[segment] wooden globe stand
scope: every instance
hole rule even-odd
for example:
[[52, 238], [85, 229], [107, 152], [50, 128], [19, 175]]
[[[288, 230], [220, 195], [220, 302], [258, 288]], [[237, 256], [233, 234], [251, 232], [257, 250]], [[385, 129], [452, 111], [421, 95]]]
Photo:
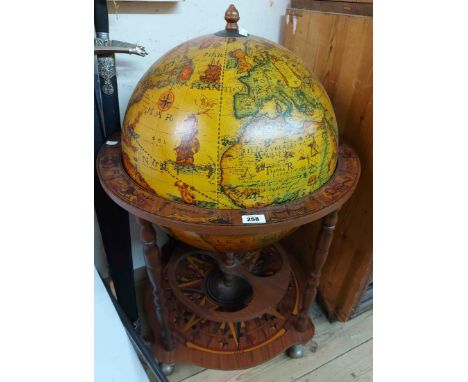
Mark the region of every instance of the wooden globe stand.
[[[191, 362], [204, 367], [229, 370], [247, 368], [262, 363], [294, 345], [307, 343], [314, 335], [314, 326], [309, 317], [309, 310], [316, 296], [322, 267], [327, 257], [340, 207], [350, 198], [357, 184], [360, 173], [359, 159], [353, 149], [346, 145], [340, 145], [338, 163], [334, 175], [326, 184], [308, 196], [292, 202], [251, 210], [233, 209], [229, 210], [202, 208], [170, 201], [144, 190], [125, 172], [121, 159], [120, 135], [102, 147], [97, 160], [98, 175], [104, 189], [113, 200], [123, 208], [136, 216], [141, 229], [140, 234], [151, 287], [146, 299], [146, 312], [154, 337], [152, 352], [162, 363]], [[156, 233], [151, 223], [192, 232], [230, 236], [262, 234], [296, 228], [322, 218], [322, 227], [315, 247], [311, 269], [303, 272], [294, 257], [276, 243], [259, 250], [241, 253], [214, 253], [182, 245], [176, 247], [167, 260], [163, 260], [156, 244]], [[262, 224], [243, 224], [242, 215], [264, 215], [266, 222]]]

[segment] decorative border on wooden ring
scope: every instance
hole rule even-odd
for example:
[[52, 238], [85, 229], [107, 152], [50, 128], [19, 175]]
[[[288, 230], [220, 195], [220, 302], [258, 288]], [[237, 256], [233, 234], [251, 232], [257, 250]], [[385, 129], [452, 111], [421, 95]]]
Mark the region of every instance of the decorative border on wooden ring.
[[[126, 172], [121, 161], [121, 144], [103, 145], [98, 155], [97, 162], [97, 172], [102, 186], [111, 199], [127, 211], [143, 219], [163, 226], [176, 228], [199, 233], [205, 233], [229, 235], [266, 233], [300, 226], [319, 219], [333, 211], [338, 209], [350, 198], [356, 187], [360, 176], [360, 161], [355, 151], [350, 146], [340, 143], [337, 167], [331, 179], [316, 191], [305, 197], [294, 201], [262, 208], [248, 209], [221, 209], [203, 208], [171, 201], [162, 198], [140, 187]], [[249, 214], [264, 214], [267, 222], [263, 224], [242, 224], [242, 215]], [[113, 141], [120, 141], [120, 132], [112, 137]]]

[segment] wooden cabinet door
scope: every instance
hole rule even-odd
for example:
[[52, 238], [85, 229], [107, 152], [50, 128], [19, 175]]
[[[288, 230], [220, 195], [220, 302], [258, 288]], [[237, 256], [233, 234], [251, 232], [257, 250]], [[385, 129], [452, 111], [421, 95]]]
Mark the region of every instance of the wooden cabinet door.
[[[287, 9], [283, 32], [283, 44], [302, 58], [318, 77], [326, 89], [335, 109], [341, 141], [351, 144], [359, 154], [362, 167], [362, 175], [354, 195], [341, 209], [338, 223], [328, 259], [323, 269], [319, 293], [319, 298], [326, 310], [330, 319], [347, 320], [353, 312], [369, 282], [372, 268], [372, 26], [372, 17], [357, 16], [292, 9]], [[319, 225], [315, 223], [303, 227], [284, 242], [285, 246], [299, 255], [302, 261], [307, 264], [310, 259]]]

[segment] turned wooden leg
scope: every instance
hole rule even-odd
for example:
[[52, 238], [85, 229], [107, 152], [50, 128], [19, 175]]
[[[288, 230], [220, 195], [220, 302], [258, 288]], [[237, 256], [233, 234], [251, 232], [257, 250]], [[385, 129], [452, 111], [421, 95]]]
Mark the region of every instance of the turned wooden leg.
[[320, 281], [321, 271], [328, 255], [328, 253], [333, 237], [333, 232], [338, 219], [338, 211], [334, 211], [322, 219], [322, 225], [313, 256], [312, 266], [309, 272], [306, 287], [303, 298], [302, 304], [302, 308], [298, 315], [295, 327], [298, 331], [304, 332], [307, 328], [308, 316], [311, 305], [316, 298], [317, 290]]
[[174, 349], [174, 343], [169, 328], [169, 322], [166, 308], [166, 302], [164, 294], [162, 291], [162, 274], [161, 255], [156, 243], [156, 233], [151, 223], [143, 219], [137, 217], [137, 221], [140, 226], [140, 240], [142, 241], [143, 247], [144, 257], [147, 269], [148, 276], [152, 286], [153, 299], [155, 310], [156, 318], [161, 329], [161, 336], [164, 347], [168, 352]]

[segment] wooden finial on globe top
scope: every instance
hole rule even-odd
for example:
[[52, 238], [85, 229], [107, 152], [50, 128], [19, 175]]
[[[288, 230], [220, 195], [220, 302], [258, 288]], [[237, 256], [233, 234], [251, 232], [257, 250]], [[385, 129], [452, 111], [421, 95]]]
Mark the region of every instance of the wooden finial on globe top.
[[238, 10], [236, 8], [232, 3], [228, 8], [225, 13], [225, 17], [224, 17], [227, 23], [225, 29], [228, 30], [238, 30], [238, 25], [237, 23], [239, 19], [240, 19]]

